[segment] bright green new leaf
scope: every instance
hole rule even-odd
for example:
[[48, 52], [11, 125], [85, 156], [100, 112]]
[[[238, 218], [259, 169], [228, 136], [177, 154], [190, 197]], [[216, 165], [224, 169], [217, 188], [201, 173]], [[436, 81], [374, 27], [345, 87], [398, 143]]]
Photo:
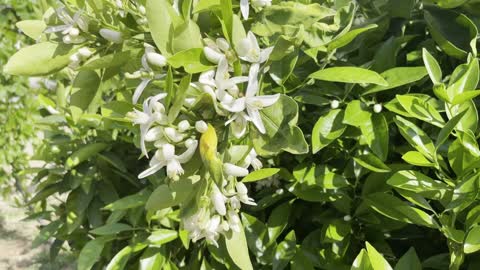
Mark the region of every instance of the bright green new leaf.
[[151, 33], [154, 41], [161, 53], [165, 56], [170, 56], [172, 53], [171, 42], [170, 38], [173, 33], [173, 28], [181, 22], [181, 18], [177, 14], [170, 3], [166, 0], [146, 0], [146, 14]]
[[365, 95], [387, 90], [409, 84], [420, 80], [424, 78], [427, 74], [427, 70], [423, 67], [396, 67], [383, 72], [384, 73], [379, 74], [384, 78], [388, 84], [387, 86], [375, 85], [377, 86], [370, 87], [366, 89], [366, 92], [362, 93]]
[[412, 247], [402, 256], [395, 266], [394, 270], [422, 270], [422, 265], [416, 253], [414, 248]]
[[464, 252], [468, 254], [471, 253], [477, 252], [480, 248], [480, 226], [476, 226], [471, 229], [468, 233], [465, 239], [463, 247], [464, 247]]
[[355, 157], [354, 156], [354, 160], [363, 167], [372, 171], [375, 172], [384, 173], [389, 172], [392, 170], [384, 163], [383, 163], [381, 159], [370, 153], [366, 154], [365, 154]]
[[228, 253], [233, 261], [236, 265], [238, 267], [243, 270], [253, 270], [253, 267], [250, 258], [246, 239], [244, 229], [243, 231], [243, 226], [240, 226], [240, 232], [232, 232], [229, 236], [225, 236], [225, 240], [226, 246]]
[[151, 244], [156, 245], [162, 245], [172, 241], [178, 238], [178, 232], [175, 230], [162, 229], [158, 229], [158, 230], [153, 231], [149, 237], [147, 239]]
[[107, 242], [113, 239], [107, 235], [103, 237], [95, 238], [84, 245], [81, 251], [77, 261], [77, 270], [90, 270], [93, 266], [101, 257], [102, 251], [106, 242]]
[[367, 241], [366, 244], [367, 254], [373, 270], [392, 270], [392, 268], [382, 255], [369, 243]]
[[334, 141], [344, 133], [346, 127], [343, 123], [344, 115], [345, 111], [336, 109], [338, 110], [330, 110], [327, 115], [321, 116], [315, 124], [312, 133], [312, 151], [314, 154]]
[[43, 20], [24, 20], [17, 23], [16, 24], [17, 27], [25, 34], [36, 41], [41, 38], [42, 35], [47, 26]]
[[272, 176], [278, 173], [281, 170], [278, 168], [263, 168], [263, 169], [252, 171], [249, 175], [245, 176], [242, 180], [242, 182], [253, 182], [261, 180]]
[[208, 61], [203, 53], [203, 49], [199, 48], [193, 48], [179, 52], [168, 58], [168, 62], [172, 67], [177, 68], [184, 67], [185, 71], [192, 74], [206, 71], [212, 69], [214, 66]]
[[426, 68], [430, 78], [434, 84], [434, 85], [438, 85], [442, 83], [442, 71], [440, 66], [435, 58], [431, 55], [427, 49], [423, 48], [422, 51], [422, 55], [424, 64]]
[[145, 207], [148, 210], [159, 210], [163, 209], [177, 205], [181, 203], [188, 198], [193, 190], [194, 186], [192, 178], [185, 178], [183, 177], [178, 180], [174, 182], [169, 186], [165, 184], [161, 185], [154, 190], [148, 198]]
[[130, 246], [126, 246], [117, 253], [109, 263], [106, 268], [105, 270], [123, 270], [125, 267], [130, 257], [133, 252], [133, 248]]

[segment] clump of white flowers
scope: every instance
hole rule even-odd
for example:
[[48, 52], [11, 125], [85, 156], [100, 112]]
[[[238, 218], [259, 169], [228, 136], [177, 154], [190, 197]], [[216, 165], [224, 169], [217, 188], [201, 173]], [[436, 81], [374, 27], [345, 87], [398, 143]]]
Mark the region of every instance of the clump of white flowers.
[[[261, 110], [274, 104], [281, 95], [260, 95], [262, 64], [266, 63], [273, 48], [261, 49], [253, 33], [249, 32], [244, 40], [240, 42], [235, 52], [225, 38], [218, 38], [214, 41], [210, 39], [205, 39], [204, 55], [212, 63], [216, 65], [215, 69], [209, 70], [200, 74], [197, 82], [190, 83], [189, 93], [197, 93], [197, 98], [203, 94], [210, 98], [214, 108], [195, 110], [196, 99], [194, 94], [185, 99], [184, 108], [175, 119], [169, 119], [165, 101], [169, 98], [167, 93], [160, 93], [144, 99], [142, 110], [136, 109], [128, 114], [132, 122], [140, 127], [140, 147], [143, 155], [149, 158], [149, 151], [155, 152], [150, 158], [149, 167], [139, 174], [138, 178], [145, 178], [165, 168], [167, 177], [172, 181], [178, 181], [185, 172], [184, 165], [192, 159], [198, 148], [202, 149], [200, 138], [213, 129], [206, 121], [209, 119], [215, 121], [219, 127], [231, 132], [234, 138], [242, 138], [247, 132], [249, 121], [261, 133], [266, 133], [267, 129], [261, 117]], [[181, 223], [184, 229], [188, 231], [190, 239], [194, 241], [205, 238], [209, 243], [218, 246], [217, 241], [220, 235], [230, 231], [237, 232], [241, 231], [241, 221], [238, 213], [242, 204], [256, 205], [253, 199], [248, 196], [248, 189], [244, 183], [238, 181], [238, 177], [246, 177], [249, 173], [249, 168], [256, 170], [261, 169], [263, 165], [254, 149], [249, 147], [240, 160], [232, 161], [218, 159], [217, 169], [220, 176], [215, 176], [205, 172], [201, 181], [206, 181], [207, 188], [198, 200], [195, 213], [182, 218]], [[142, 58], [142, 68], [133, 74], [127, 74], [128, 77], [141, 79], [141, 83], [135, 89], [132, 100], [134, 104], [139, 101], [145, 88], [154, 80], [162, 80], [165, 75], [162, 70], [168, 63], [167, 59], [156, 51], [155, 47], [145, 43], [145, 52]], [[234, 72], [233, 63], [241, 59], [248, 75], [241, 71]], [[209, 115], [212, 110], [218, 115]], [[218, 124], [223, 119], [223, 125]]]
[[44, 32], [48, 34], [51, 33], [55, 33], [59, 32], [63, 35], [62, 39], [65, 44], [77, 44], [85, 42], [86, 38], [81, 34], [88, 32], [88, 19], [82, 15], [81, 11], [77, 11], [72, 17], [68, 12], [65, 6], [62, 5], [57, 9], [55, 11], [59, 20], [64, 23], [59, 25], [47, 27]]

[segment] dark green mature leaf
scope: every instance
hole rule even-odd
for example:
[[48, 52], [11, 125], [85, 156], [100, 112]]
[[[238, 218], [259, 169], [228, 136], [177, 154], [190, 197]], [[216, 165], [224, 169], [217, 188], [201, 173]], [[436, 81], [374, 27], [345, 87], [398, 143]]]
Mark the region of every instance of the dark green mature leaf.
[[423, 211], [417, 208], [412, 207], [408, 205], [399, 199], [391, 195], [384, 193], [374, 193], [365, 197], [365, 199], [370, 206], [376, 211], [392, 219], [408, 223], [434, 228], [438, 228], [437, 222], [429, 215]]
[[283, 230], [288, 226], [288, 222], [293, 201], [287, 202], [282, 204], [274, 209], [271, 214], [269, 218], [267, 223], [268, 229], [268, 235], [270, 243], [276, 240]]
[[334, 141], [344, 133], [346, 127], [343, 123], [344, 115], [344, 110], [329, 110], [328, 114], [319, 118], [314, 127], [312, 133], [312, 151], [314, 154], [316, 153]]
[[123, 270], [125, 267], [130, 257], [133, 252], [133, 248], [130, 246], [126, 246], [117, 253], [109, 263], [106, 268], [106, 270]]
[[109, 236], [103, 236], [105, 237], [100, 237], [89, 241], [82, 249], [78, 258], [77, 263], [77, 270], [90, 270], [93, 266], [101, 257], [102, 251], [106, 242], [107, 242], [113, 239]]
[[470, 47], [470, 43], [472, 39], [476, 38], [478, 31], [474, 23], [469, 18], [462, 14], [449, 10], [442, 9], [431, 6], [425, 6], [425, 20], [432, 36], [439, 46], [450, 56], [462, 59], [466, 57]]
[[412, 116], [425, 122], [430, 123], [439, 127], [443, 127], [444, 121], [442, 117], [436, 108], [431, 104], [436, 101], [430, 97], [422, 95], [396, 95], [396, 98], [402, 107]]
[[99, 58], [93, 58], [80, 67], [80, 70], [92, 70], [109, 68], [121, 66], [125, 64], [129, 61], [130, 61], [132, 56], [132, 52], [130, 51], [124, 51], [116, 53], [115, 53], [103, 56]]
[[373, 84], [384, 86], [388, 86], [388, 82], [381, 76], [377, 73], [373, 71], [366, 69], [355, 67], [333, 67], [320, 70], [309, 75], [309, 77], [319, 80], [338, 82], [348, 83], [352, 83]]
[[148, 198], [145, 207], [148, 210], [159, 210], [174, 206], [179, 204], [189, 197], [192, 192], [194, 188], [194, 181], [190, 178], [182, 178], [172, 183], [170, 186], [165, 184], [161, 185], [154, 190]]
[[388, 84], [387, 86], [375, 85], [377, 86], [370, 87], [366, 89], [366, 92], [362, 93], [365, 95], [387, 90], [394, 88], [412, 83], [420, 80], [424, 78], [427, 74], [427, 70], [423, 67], [396, 67], [383, 72], [384, 73], [379, 74], [384, 78]]
[[95, 71], [85, 70], [87, 71], [80, 71], [75, 78], [73, 82], [72, 87], [70, 101], [70, 105], [78, 108], [83, 111], [95, 112], [98, 107], [98, 104], [94, 104], [94, 100], [97, 94], [98, 89], [100, 85], [100, 78]]
[[111, 224], [107, 224], [103, 226], [96, 228], [95, 229], [90, 231], [92, 233], [98, 235], [108, 235], [117, 234], [121, 232], [128, 231], [133, 229], [130, 225], [119, 223], [113, 223]]
[[4, 72], [12, 75], [35, 76], [42, 76], [51, 74], [60, 70], [67, 66], [70, 62], [69, 56], [73, 53], [72, 46], [63, 44], [58, 44], [51, 42], [43, 42], [21, 49], [10, 58], [8, 62], [4, 67]]
[[170, 242], [178, 238], [178, 232], [175, 230], [162, 229], [158, 229], [158, 230], [153, 231], [149, 237], [147, 239], [151, 244], [156, 245], [162, 245], [166, 243]]
[[104, 209], [112, 211], [125, 210], [145, 205], [151, 193], [148, 189], [144, 189], [139, 192], [135, 194], [124, 197], [112, 203], [111, 203], [104, 207]]
[[298, 104], [291, 98], [281, 94], [279, 99], [275, 104], [260, 111], [261, 116], [266, 129], [266, 134], [261, 134], [254, 126], [250, 125], [250, 138], [252, 139], [256, 152], [260, 155], [269, 155], [276, 154], [282, 151], [282, 150], [293, 154], [302, 154], [308, 152], [308, 145], [306, 142], [302, 131], [296, 124], [298, 120]]
[[143, 253], [139, 260], [139, 270], [151, 270], [162, 269], [162, 268], [166, 261], [166, 258], [164, 254], [165, 252], [165, 248], [149, 247]]
[[62, 221], [63, 220], [59, 219], [55, 221], [54, 221], [43, 227], [35, 238], [32, 243], [32, 248], [35, 248], [47, 242], [57, 231], [62, 225]]
[[398, 171], [387, 180], [388, 184], [394, 187], [414, 192], [428, 198], [439, 199], [450, 189], [448, 185], [440, 181], [431, 179], [431, 178], [419, 172], [415, 171]]
[[66, 167], [70, 169], [75, 167], [82, 162], [87, 160], [91, 157], [104, 150], [108, 147], [108, 145], [104, 143], [94, 143], [82, 147], [70, 155], [66, 161]]
[[365, 32], [378, 27], [379, 26], [375, 24], [371, 24], [364, 27], [357, 28], [350, 31], [336, 38], [329, 43], [327, 48], [331, 51], [342, 47], [345, 46], [351, 42], [359, 35]]
[[291, 230], [293, 231], [290, 232], [286, 235], [284, 240], [277, 245], [273, 259], [272, 266], [273, 270], [280, 270], [284, 269], [293, 258], [295, 256], [296, 248], [296, 240], [295, 231]]

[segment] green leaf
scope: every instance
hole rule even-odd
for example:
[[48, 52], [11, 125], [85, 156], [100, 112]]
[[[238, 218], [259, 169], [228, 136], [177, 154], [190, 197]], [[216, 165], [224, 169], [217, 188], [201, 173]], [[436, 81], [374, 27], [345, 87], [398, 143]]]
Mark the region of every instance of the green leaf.
[[162, 269], [162, 268], [166, 261], [167, 260], [164, 254], [164, 249], [155, 247], [148, 247], [143, 253], [139, 260], [139, 270], [151, 270]]
[[87, 160], [98, 153], [99, 153], [104, 150], [108, 147], [108, 145], [104, 143], [94, 143], [82, 147], [73, 153], [67, 158], [66, 162], [66, 166], [69, 170], [75, 167], [82, 162]]
[[470, 43], [472, 39], [476, 38], [478, 32], [474, 23], [466, 16], [451, 10], [442, 9], [431, 6], [426, 6], [424, 15], [429, 31], [436, 42], [443, 50], [447, 54], [453, 57], [461, 59], [466, 57], [470, 47]]
[[174, 206], [179, 204], [189, 197], [193, 190], [194, 186], [193, 180], [190, 178], [181, 178], [177, 181], [172, 182], [170, 186], [165, 184], [161, 185], [155, 189], [148, 199], [145, 206], [146, 209], [151, 211], [155, 210], [159, 210]]
[[114, 223], [110, 224], [107, 224], [103, 226], [94, 229], [89, 232], [98, 235], [108, 235], [117, 234], [121, 232], [128, 231], [133, 229], [130, 225], [119, 223]]
[[412, 146], [425, 156], [427, 159], [432, 160], [435, 152], [435, 148], [433, 143], [431, 139], [425, 134], [425, 132], [415, 125], [407, 120], [397, 115], [394, 120], [399, 129], [399, 130], [402, 135], [409, 143]]
[[475, 90], [471, 91], [468, 91], [455, 95], [453, 99], [449, 102], [453, 105], [458, 105], [470, 100], [480, 95], [480, 90]]
[[199, 0], [197, 4], [195, 6], [192, 12], [193, 13], [198, 13], [208, 11], [212, 11], [218, 9], [220, 9], [220, 0]]
[[24, 20], [17, 22], [16, 25], [23, 33], [36, 41], [40, 39], [43, 33], [47, 26], [45, 22], [42, 20]]
[[82, 223], [84, 219], [86, 211], [88, 207], [94, 196], [94, 192], [91, 191], [87, 193], [81, 188], [77, 188], [70, 193], [65, 204], [66, 212], [66, 225], [68, 233], [71, 233], [77, 229]]
[[432, 228], [438, 228], [438, 223], [429, 215], [423, 211], [414, 207], [408, 205], [399, 199], [391, 195], [382, 192], [370, 194], [365, 197], [366, 202], [376, 211], [383, 215], [395, 220], [407, 223], [415, 224]]
[[380, 74], [386, 81], [388, 85], [386, 86], [377, 85], [372, 87], [367, 88], [363, 95], [370, 94], [391, 89], [394, 88], [412, 83], [420, 80], [424, 78], [427, 74], [427, 70], [423, 67], [396, 67], [383, 72]]
[[431, 178], [417, 171], [406, 170], [397, 172], [390, 177], [386, 183], [394, 187], [414, 192], [428, 198], [435, 199], [440, 199], [449, 189], [448, 185], [440, 181], [431, 179]]
[[185, 101], [186, 96], [192, 77], [191, 73], [188, 75], [184, 76], [180, 82], [180, 83], [174, 97], [172, 105], [168, 113], [168, 120], [170, 123], [174, 121], [177, 117], [181, 110]]
[[437, 137], [437, 139], [435, 143], [435, 148], [437, 151], [439, 147], [446, 141], [462, 118], [466, 113], [466, 111], [464, 111], [459, 114], [458, 114], [447, 122], [447, 123], [440, 131]]
[[430, 123], [439, 127], [443, 127], [444, 123], [443, 117], [439, 113], [436, 108], [430, 104], [436, 100], [430, 101], [431, 97], [427, 96], [411, 95], [396, 95], [396, 98], [404, 109], [412, 116], [425, 122]]
[[384, 173], [392, 171], [391, 170], [391, 169], [377, 157], [375, 155], [368, 153], [369, 154], [365, 154], [355, 157], [354, 156], [354, 160], [363, 167], [370, 170], [374, 172]]
[[366, 105], [359, 100], [354, 100], [350, 102], [349, 102], [345, 110], [344, 118], [343, 119], [343, 123], [345, 124], [354, 126], [359, 127], [370, 121], [370, 119], [372, 114], [369, 110], [368, 112]]
[[33, 241], [31, 245], [33, 249], [47, 242], [57, 231], [62, 225], [62, 221], [63, 220], [59, 219], [55, 221], [54, 221], [43, 227]]
[[256, 170], [252, 172], [248, 175], [243, 178], [242, 181], [243, 182], [253, 182], [261, 180], [272, 176], [278, 173], [281, 170], [278, 168], [263, 168], [265, 169]]
[[108, 270], [123, 270], [125, 267], [128, 260], [133, 252], [133, 248], [131, 246], [127, 246], [122, 249], [114, 256], [105, 269]]
[[394, 270], [422, 270], [422, 265], [413, 247], [411, 247], [399, 260], [395, 266]]
[[330, 110], [327, 115], [321, 116], [315, 124], [312, 133], [312, 151], [314, 155], [316, 153], [334, 141], [344, 133], [346, 127], [343, 123], [345, 112], [342, 110], [337, 109], [335, 110]]
[[352, 265], [351, 270], [374, 270], [370, 261], [366, 250], [364, 249], [362, 249], [357, 256], [354, 261]]
[[426, 68], [430, 78], [434, 84], [435, 85], [441, 84], [442, 82], [442, 71], [438, 63], [434, 57], [424, 48], [422, 50], [423, 63], [424, 62]]
[[429, 167], [434, 167], [435, 165], [436, 164], [430, 161], [421, 153], [417, 151], [409, 151], [403, 155], [402, 158], [404, 161], [410, 164], [418, 166]]
[[173, 29], [176, 24], [179, 24], [180, 18], [175, 11], [170, 3], [166, 0], [146, 0], [146, 14], [150, 30], [154, 41], [157, 46], [162, 54], [167, 57], [171, 55], [172, 51], [170, 42], [170, 38], [173, 33]]
[[333, 67], [320, 70], [309, 75], [309, 77], [319, 80], [338, 82], [349, 83], [354, 83], [375, 84], [384, 86], [388, 86], [388, 82], [384, 80], [382, 76], [375, 72], [370, 70], [356, 67]]
[[51, 74], [60, 70], [67, 66], [70, 62], [70, 56], [72, 53], [72, 46], [62, 44], [58, 44], [50, 42], [43, 42], [21, 49], [12, 56], [4, 67], [4, 72], [12, 75], [33, 76], [42, 76]]
[[77, 270], [90, 270], [93, 266], [101, 257], [102, 251], [104, 247], [105, 243], [111, 240], [111, 238], [107, 236], [103, 236], [105, 237], [100, 237], [90, 241], [85, 244], [81, 251], [77, 261]]
[[94, 101], [97, 94], [98, 89], [100, 85], [100, 78], [96, 72], [87, 70], [88, 71], [80, 71], [75, 78], [73, 82], [72, 87], [70, 101], [70, 106], [76, 107], [83, 111], [88, 111], [93, 113], [97, 111], [98, 105]]
[[308, 145], [305, 140], [303, 133], [300, 128], [296, 125], [298, 120], [298, 104], [291, 98], [281, 94], [277, 102], [273, 105], [263, 109], [260, 112], [266, 130], [266, 134], [262, 134], [252, 125], [250, 125], [250, 138], [252, 139], [256, 152], [260, 155], [272, 155], [281, 152], [282, 150], [293, 154], [302, 154], [308, 152]]
[[182, 51], [191, 49], [196, 48], [203, 48], [202, 36], [201, 35], [200, 30], [197, 24], [192, 20], [188, 20], [174, 29], [172, 44], [172, 51], [174, 54]]
[[471, 229], [468, 233], [465, 239], [463, 247], [466, 254], [468, 254], [476, 252], [480, 250], [480, 226], [476, 226]]
[[268, 229], [268, 237], [270, 243], [274, 242], [283, 231], [288, 225], [288, 221], [289, 219], [293, 201], [291, 201], [282, 204], [274, 209], [268, 219], [267, 225]]
[[93, 58], [88, 61], [80, 67], [80, 70], [90, 70], [103, 69], [121, 66], [124, 65], [130, 61], [132, 56], [133, 55], [131, 51], [121, 51], [123, 52], [119, 52], [111, 54], [106, 55], [99, 58]]
[[293, 258], [295, 256], [296, 248], [296, 242], [295, 231], [292, 230], [291, 232], [286, 235], [284, 240], [278, 244], [275, 251], [275, 255], [273, 256], [272, 269], [275, 270], [283, 270]]
[[135, 194], [127, 196], [115, 201], [115, 202], [109, 204], [102, 209], [113, 211], [125, 210], [145, 205], [151, 193], [148, 189], [144, 189], [139, 192]]
[[203, 53], [203, 49], [199, 48], [193, 48], [179, 52], [172, 56], [168, 58], [168, 62], [172, 67], [177, 68], [184, 67], [185, 71], [193, 74], [206, 71], [211, 69], [215, 67], [206, 59]]
[[231, 235], [225, 236], [225, 240], [226, 246], [228, 253], [233, 261], [240, 269], [245, 270], [253, 270], [253, 266], [252, 266], [249, 254], [248, 249], [247, 243], [244, 230], [243, 231], [243, 226], [239, 226], [240, 228], [240, 232], [236, 232], [232, 231]]
[[375, 24], [371, 24], [364, 27], [357, 28], [350, 31], [341, 36], [337, 37], [329, 43], [327, 47], [329, 51], [334, 51], [332, 50], [337, 49], [345, 46], [355, 39], [357, 36], [365, 32], [378, 27], [379, 26]]
[[449, 98], [449, 100], [453, 100], [456, 96], [467, 91], [470, 91], [476, 88], [479, 82], [480, 70], [478, 59], [474, 58], [466, 64], [459, 65], [453, 72], [450, 79], [447, 90], [447, 94]]
[[372, 246], [367, 242], [366, 243], [367, 254], [373, 270], [392, 270], [392, 268], [389, 264], [379, 252]]
[[148, 240], [150, 244], [157, 245], [162, 245], [172, 241], [178, 238], [178, 232], [174, 230], [163, 229], [159, 229], [154, 231], [153, 231], [149, 237], [146, 239]]
[[464, 132], [469, 130], [475, 133], [478, 126], [478, 112], [475, 103], [472, 99], [468, 101], [458, 105], [454, 105], [446, 104], [446, 112], [449, 119], [451, 119], [455, 116], [465, 111], [466, 111], [465, 115], [461, 118], [460, 122], [456, 125], [455, 130], [465, 131]]

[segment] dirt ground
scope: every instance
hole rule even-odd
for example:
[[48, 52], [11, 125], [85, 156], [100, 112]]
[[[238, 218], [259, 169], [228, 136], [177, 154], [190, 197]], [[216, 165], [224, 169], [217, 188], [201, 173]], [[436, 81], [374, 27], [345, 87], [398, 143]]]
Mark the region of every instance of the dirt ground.
[[71, 255], [61, 253], [54, 264], [49, 261], [49, 245], [44, 245], [34, 249], [31, 248], [31, 243], [37, 234], [36, 221], [21, 221], [26, 217], [22, 209], [13, 207], [10, 203], [3, 201], [0, 197], [0, 270], [60, 270], [74, 269], [74, 260]]

